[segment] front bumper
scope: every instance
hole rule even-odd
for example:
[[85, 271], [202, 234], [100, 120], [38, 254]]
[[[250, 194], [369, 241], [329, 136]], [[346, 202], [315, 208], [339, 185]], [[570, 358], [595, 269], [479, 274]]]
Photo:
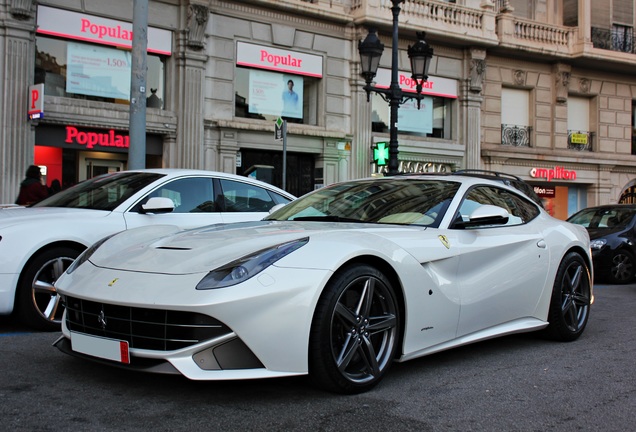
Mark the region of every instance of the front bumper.
[[[115, 322], [108, 318], [108, 307], [151, 310], [202, 315], [222, 324], [223, 330], [213, 334], [207, 334], [182, 345], [166, 345], [161, 347], [139, 344], [128, 336], [103, 334], [68, 324], [67, 315], [72, 307], [65, 309], [62, 330], [66, 342], [57, 342], [56, 346], [66, 353], [72, 344], [72, 331], [128, 341], [130, 365], [121, 364], [117, 366], [163, 373], [170, 369], [160, 363], [167, 362], [179, 373], [194, 380], [244, 379], [302, 375], [308, 372], [308, 343], [312, 317], [318, 297], [331, 272], [324, 270], [279, 268], [272, 266], [265, 272], [239, 285], [227, 288], [201, 291], [193, 288], [203, 275], [188, 275], [184, 276], [126, 272], [100, 268], [86, 264], [58, 281], [57, 288], [63, 296], [97, 304], [97, 315], [103, 310], [107, 321], [106, 330]], [[97, 328], [98, 318], [93, 312], [92, 325]]]

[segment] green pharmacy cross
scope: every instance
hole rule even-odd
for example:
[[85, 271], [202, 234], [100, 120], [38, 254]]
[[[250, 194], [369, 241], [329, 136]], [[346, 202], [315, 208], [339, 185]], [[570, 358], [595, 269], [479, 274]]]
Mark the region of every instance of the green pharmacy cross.
[[389, 149], [386, 142], [378, 142], [373, 150], [373, 158], [378, 166], [383, 166], [387, 165], [387, 162], [389, 158]]

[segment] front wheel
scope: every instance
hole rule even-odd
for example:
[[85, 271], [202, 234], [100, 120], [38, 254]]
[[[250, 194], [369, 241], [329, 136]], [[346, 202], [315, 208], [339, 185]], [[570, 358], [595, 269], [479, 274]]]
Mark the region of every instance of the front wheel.
[[583, 332], [587, 324], [591, 302], [591, 291], [590, 272], [586, 262], [580, 254], [575, 252], [570, 252], [563, 259], [558, 269], [553, 289], [548, 317], [549, 325], [546, 329], [546, 335], [552, 339], [562, 341], [572, 341], [578, 338]]
[[309, 349], [309, 375], [316, 385], [330, 391], [350, 394], [363, 392], [371, 389], [381, 380], [389, 368], [395, 355], [400, 327], [399, 310], [393, 289], [389, 280], [375, 268], [367, 265], [357, 264], [345, 268], [337, 273], [325, 289], [319, 301], [314, 315], [311, 329]]
[[17, 296], [17, 312], [20, 319], [27, 325], [38, 330], [55, 331], [60, 330], [63, 308], [60, 304], [60, 299], [53, 284], [66, 270], [79, 254], [78, 250], [67, 247], [57, 247], [44, 252], [32, 258], [25, 268], [19, 282]]
[[623, 284], [632, 282], [634, 279], [636, 269], [633, 255], [626, 251], [617, 251], [613, 256], [609, 276], [610, 282], [616, 284]]

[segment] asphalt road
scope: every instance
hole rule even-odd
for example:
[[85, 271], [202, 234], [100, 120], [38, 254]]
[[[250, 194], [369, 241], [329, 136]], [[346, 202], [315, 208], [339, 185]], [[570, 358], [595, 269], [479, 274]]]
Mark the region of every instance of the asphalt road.
[[317, 390], [304, 377], [249, 381], [219, 382], [194, 382], [181, 377], [135, 373], [82, 361], [63, 354], [51, 345], [60, 333], [33, 333], [5, 318], [0, 320], [0, 425], [6, 431], [180, 431], [345, 431], [634, 431], [636, 403], [636, 340], [636, 285], [620, 286], [596, 285], [596, 299], [586, 331], [578, 341], [570, 343], [549, 342], [532, 335], [510, 336], [441, 353], [394, 366], [383, 382], [371, 392], [353, 396], [334, 395]]

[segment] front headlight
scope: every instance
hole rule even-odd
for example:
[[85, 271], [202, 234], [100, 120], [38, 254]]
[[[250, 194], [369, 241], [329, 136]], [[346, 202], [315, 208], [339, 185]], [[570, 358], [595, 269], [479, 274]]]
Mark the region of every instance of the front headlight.
[[66, 273], [70, 274], [75, 271], [78, 267], [88, 260], [101, 245], [116, 234], [112, 234], [101, 239], [88, 248], [74, 260], [72, 264], [67, 268]]
[[604, 239], [595, 239], [597, 240], [592, 240], [590, 243], [590, 248], [593, 250], [598, 250], [602, 249], [602, 247], [606, 245], [607, 241]]
[[304, 238], [298, 240], [274, 246], [270, 248], [264, 249], [236, 260], [210, 272], [200, 281], [196, 287], [197, 290], [202, 290], [222, 288], [232, 286], [245, 281], [259, 273], [277, 261], [308, 243], [309, 238]]

